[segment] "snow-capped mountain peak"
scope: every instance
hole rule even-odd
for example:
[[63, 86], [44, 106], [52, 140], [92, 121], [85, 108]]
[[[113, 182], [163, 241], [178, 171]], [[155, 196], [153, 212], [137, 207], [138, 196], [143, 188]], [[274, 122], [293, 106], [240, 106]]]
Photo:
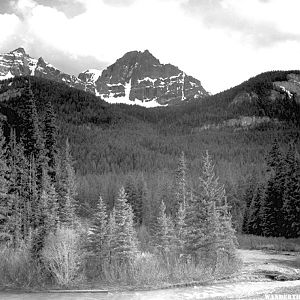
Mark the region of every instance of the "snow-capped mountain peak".
[[114, 64], [108, 66], [105, 70], [89, 69], [81, 73], [77, 76], [66, 74], [47, 62], [41, 57], [37, 59], [30, 57], [26, 52], [24, 48], [18, 48], [8, 53], [0, 55], [0, 80], [8, 79], [15, 76], [30, 75], [44, 78], [64, 83], [70, 86], [87, 91], [101, 97], [101, 98], [110, 103], [117, 103], [136, 104], [148, 107], [173, 104], [193, 98], [201, 98], [209, 95], [202, 86], [200, 81], [186, 74], [177, 67], [170, 64], [163, 64], [147, 50], [143, 51], [130, 51], [117, 60]]

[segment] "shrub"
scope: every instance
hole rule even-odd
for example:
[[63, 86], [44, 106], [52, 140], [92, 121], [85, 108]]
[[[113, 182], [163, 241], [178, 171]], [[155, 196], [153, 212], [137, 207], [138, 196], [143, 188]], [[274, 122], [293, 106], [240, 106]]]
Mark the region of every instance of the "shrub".
[[287, 251], [291, 251], [300, 252], [300, 238], [288, 239], [287, 239], [283, 237], [267, 237], [251, 235], [239, 235], [238, 238], [240, 248], [254, 250], [252, 249], [260, 250], [264, 250]]
[[83, 275], [82, 268], [83, 270], [83, 261], [84, 253], [81, 248], [80, 239], [80, 235], [73, 229], [63, 227], [58, 229], [56, 233], [50, 233], [46, 239], [44, 248], [42, 252], [42, 259], [44, 263], [45, 267], [53, 277], [57, 284], [64, 286], [69, 286], [81, 280]]
[[6, 286], [29, 287], [39, 285], [39, 286], [43, 284], [43, 278], [41, 270], [37, 264], [31, 259], [30, 247], [23, 243], [17, 248], [14, 248], [7, 245], [0, 246], [0, 283], [2, 286]]

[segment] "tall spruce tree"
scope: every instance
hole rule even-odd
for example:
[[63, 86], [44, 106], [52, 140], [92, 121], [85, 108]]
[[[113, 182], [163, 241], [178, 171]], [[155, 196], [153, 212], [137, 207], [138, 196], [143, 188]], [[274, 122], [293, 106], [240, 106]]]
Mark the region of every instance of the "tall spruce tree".
[[245, 233], [249, 233], [248, 230], [248, 221], [250, 213], [250, 206], [256, 191], [258, 183], [258, 178], [257, 180], [258, 175], [257, 172], [253, 171], [248, 181], [247, 186], [244, 193], [243, 194], [243, 202], [245, 203], [245, 207], [243, 217], [242, 231]]
[[116, 233], [116, 212], [114, 207], [113, 209], [109, 215], [107, 226], [107, 237], [106, 241], [108, 253], [108, 257], [110, 262], [113, 260], [116, 255], [115, 254], [114, 249], [116, 249], [116, 241], [115, 237]]
[[136, 188], [137, 199], [135, 208], [134, 212], [135, 218], [135, 223], [138, 225], [145, 224], [146, 220], [147, 222], [147, 217], [150, 218], [147, 215], [147, 209], [149, 210], [148, 194], [148, 190], [146, 182], [143, 176], [144, 175], [139, 175], [137, 179]]
[[[31, 223], [30, 221], [32, 213], [32, 208], [31, 204], [29, 200], [30, 192], [30, 166], [29, 161], [26, 157], [24, 153], [25, 152], [22, 140], [17, 143], [16, 138], [14, 131], [12, 130], [10, 140], [8, 146], [8, 163], [10, 171], [10, 180], [9, 193], [13, 198], [12, 208], [12, 212], [15, 216], [10, 220], [14, 220], [14, 224], [11, 224], [12, 230], [13, 232], [17, 232], [16, 237], [16, 245], [19, 239], [27, 239], [30, 232]], [[20, 222], [20, 224], [16, 224], [16, 222]]]
[[127, 202], [126, 194], [123, 186], [120, 190], [119, 195], [115, 203], [115, 232], [113, 244], [114, 248], [112, 249], [116, 260], [121, 263], [126, 263], [130, 261], [134, 258], [137, 251], [137, 244], [136, 233], [133, 224], [133, 214], [131, 206]]
[[184, 152], [183, 151], [179, 159], [177, 169], [175, 175], [175, 188], [174, 186], [175, 194], [175, 201], [176, 211], [178, 211], [178, 209], [181, 202], [185, 206], [187, 195], [188, 190], [187, 175], [186, 159], [185, 158]]
[[107, 254], [108, 248], [107, 242], [108, 236], [107, 238], [108, 232], [108, 219], [106, 206], [101, 196], [100, 195], [97, 205], [96, 211], [93, 217], [92, 223], [90, 229], [90, 233], [88, 237], [88, 247], [90, 251], [100, 258], [104, 258], [107, 257], [108, 252]]
[[162, 201], [160, 206], [159, 213], [157, 217], [157, 231], [155, 237], [155, 243], [157, 248], [161, 254], [165, 255], [175, 251], [175, 245], [176, 247], [175, 240], [175, 236], [174, 225], [170, 216], [167, 216], [166, 211], [166, 207], [163, 201]]
[[44, 120], [44, 137], [46, 153], [46, 158], [47, 156], [49, 170], [48, 171], [52, 182], [55, 182], [56, 176], [57, 165], [58, 155], [58, 148], [57, 143], [58, 135], [58, 131], [56, 123], [56, 119], [53, 108], [51, 102], [47, 102], [46, 110]]
[[75, 173], [73, 166], [73, 159], [71, 154], [70, 147], [68, 140], [66, 140], [65, 148], [60, 158], [60, 164], [57, 170], [57, 177], [56, 186], [59, 199], [59, 210], [60, 222], [68, 226], [73, 226], [77, 223], [76, 210], [76, 204], [75, 197], [77, 194], [77, 187]]
[[179, 208], [176, 216], [175, 223], [175, 229], [178, 252], [181, 254], [185, 254], [184, 253], [186, 242], [187, 237], [186, 224], [186, 210], [187, 202], [186, 204], [187, 199], [186, 198], [184, 204], [183, 202], [179, 204]]
[[0, 239], [11, 239], [11, 233], [8, 228], [9, 220], [12, 214], [12, 204], [13, 199], [9, 194], [9, 187], [10, 183], [9, 178], [10, 174], [9, 169], [7, 163], [7, 150], [5, 144], [5, 138], [3, 134], [2, 128], [0, 126]]
[[294, 143], [290, 143], [285, 162], [286, 166], [285, 187], [283, 197], [283, 209], [284, 225], [283, 223], [284, 231], [284, 236], [288, 238], [296, 238], [300, 236], [300, 159]]
[[262, 185], [259, 185], [256, 190], [253, 196], [249, 209], [247, 224], [245, 225], [247, 228], [247, 233], [256, 235], [260, 235], [262, 234], [262, 230], [261, 225], [262, 227], [261, 220], [261, 208], [263, 204], [264, 194], [264, 189]]
[[207, 151], [203, 159], [203, 166], [201, 175], [199, 178], [199, 183], [195, 191], [191, 193], [189, 204], [188, 202], [186, 223], [187, 229], [187, 235], [186, 252], [198, 261], [201, 256], [208, 257], [211, 262], [216, 266], [219, 254], [225, 254], [229, 257], [235, 256], [236, 243], [236, 238], [234, 230], [232, 227], [231, 217], [227, 203], [225, 189], [223, 185], [219, 183], [219, 178], [215, 175], [214, 166]]
[[262, 234], [265, 236], [283, 236], [283, 215], [282, 211], [285, 180], [285, 166], [282, 152], [280, 151], [279, 146], [277, 140], [275, 140], [272, 146], [271, 150], [266, 158], [269, 169], [269, 179], [267, 183], [266, 189], [265, 196], [261, 210], [262, 226]]
[[37, 173], [37, 177], [39, 181], [39, 185], [42, 175], [43, 169], [47, 163], [47, 160], [45, 154], [45, 147], [43, 137], [41, 131], [35, 100], [34, 96], [32, 91], [30, 77], [28, 80], [28, 85], [22, 95], [23, 113], [22, 135], [22, 139], [24, 146], [24, 153], [29, 160], [33, 155], [36, 163]]

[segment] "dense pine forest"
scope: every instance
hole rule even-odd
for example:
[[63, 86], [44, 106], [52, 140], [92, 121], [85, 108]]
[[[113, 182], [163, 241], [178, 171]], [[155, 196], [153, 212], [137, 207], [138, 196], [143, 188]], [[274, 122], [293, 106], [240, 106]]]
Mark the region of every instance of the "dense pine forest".
[[[272, 102], [269, 96], [273, 81], [285, 80], [288, 73], [276, 71], [262, 74], [232, 89], [199, 101], [193, 100], [180, 106], [149, 109], [136, 106], [110, 105], [90, 94], [44, 79], [20, 77], [2, 82], [0, 90], [0, 108], [2, 127], [0, 144], [1, 182], [0, 228], [1, 240], [7, 245], [2, 254], [6, 254], [15, 248], [15, 255], [22, 252], [28, 263], [34, 261], [38, 276], [31, 281], [54, 282], [64, 285], [83, 280], [78, 274], [92, 280], [96, 276], [105, 282], [133, 279], [150, 280], [145, 274], [158, 268], [157, 280], [180, 281], [184, 278], [197, 279], [207, 276], [214, 276], [237, 268], [238, 262], [235, 250], [237, 246], [235, 231], [266, 236], [300, 237], [300, 186], [299, 127], [300, 113], [299, 100], [295, 94], [290, 98], [283, 93], [280, 101]], [[55, 254], [65, 242], [72, 253], [72, 271], [66, 276], [62, 276], [60, 266], [65, 264], [65, 258]], [[233, 105], [232, 100], [241, 92], [254, 92], [259, 97], [254, 101]], [[231, 120], [247, 117], [266, 118], [267, 122], [255, 122], [245, 127]]]
[[[22, 121], [19, 125], [19, 135], [13, 127], [7, 139], [1, 130], [0, 150], [1, 176], [0, 237], [5, 246], [1, 251], [2, 260], [1, 269], [8, 269], [8, 274], [2, 271], [2, 282], [11, 280], [11, 269], [20, 268], [21, 273], [15, 277], [23, 276], [23, 282], [27, 280], [26, 269], [18, 267], [18, 262], [4, 259], [8, 252], [21, 253], [31, 265], [30, 272], [35, 273], [34, 283], [41, 282], [45, 284], [50, 282], [68, 286], [75, 282], [83, 282], [81, 277], [117, 281], [139, 276], [141, 263], [150, 268], [156, 268], [158, 264], [164, 268], [160, 271], [165, 280], [179, 280], [204, 276], [213, 276], [235, 267], [239, 263], [235, 251], [237, 243], [232, 223], [225, 190], [215, 173], [213, 164], [208, 152], [202, 159], [203, 166], [197, 186], [188, 181], [188, 173], [184, 153], [181, 154], [175, 176], [173, 211], [168, 213], [164, 200], [160, 198], [160, 206], [156, 207], [149, 201], [146, 181], [141, 176], [137, 181], [129, 177], [124, 185], [120, 187], [112, 208], [108, 208], [101, 194], [87, 229], [83, 229], [84, 223], [80, 217], [80, 200], [76, 198], [76, 178], [68, 138], [62, 148], [57, 145], [58, 133], [52, 104], [48, 101], [43, 117], [39, 118], [30, 80], [22, 95]], [[186, 273], [183, 278], [182, 271], [170, 270], [171, 266], [183, 269]]]

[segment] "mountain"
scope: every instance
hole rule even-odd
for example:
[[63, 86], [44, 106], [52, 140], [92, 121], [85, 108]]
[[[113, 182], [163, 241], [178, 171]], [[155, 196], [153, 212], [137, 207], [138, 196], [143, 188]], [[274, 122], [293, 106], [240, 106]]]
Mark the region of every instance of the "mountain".
[[22, 47], [8, 53], [0, 55], [0, 80], [6, 79], [16, 76], [29, 75], [49, 79], [55, 81], [64, 83], [71, 87], [79, 89], [95, 94], [110, 103], [116, 103], [135, 104], [147, 107], [176, 104], [186, 100], [202, 98], [209, 95], [202, 86], [200, 81], [186, 74], [178, 68], [170, 64], [163, 64], [147, 50], [143, 52], [135, 51], [129, 52], [119, 59], [113, 64], [102, 71], [95, 69], [86, 70], [85, 72], [80, 73], [78, 77], [64, 73], [52, 65], [44, 61], [42, 57], [36, 59], [29, 56]]
[[137, 105], [140, 101], [146, 106], [155, 106], [158, 104], [164, 105], [172, 103], [177, 103], [192, 98], [201, 98], [209, 95], [201, 85], [200, 81], [192, 77], [187, 75], [182, 71], [176, 67], [170, 64], [161, 64], [159, 60], [152, 55], [147, 49], [145, 52], [134, 51], [126, 53], [122, 58], [118, 59], [115, 63], [104, 70], [101, 75], [95, 83], [96, 87], [96, 94], [101, 96], [106, 101], [112, 103], [121, 102], [126, 103], [135, 102]]
[[23, 48], [19, 48], [6, 54], [0, 55], [0, 80], [6, 79], [17, 76], [28, 75], [40, 77], [52, 80], [59, 82], [63, 82], [67, 84], [72, 87], [83, 89], [85, 88], [85, 85], [75, 76], [64, 73], [59, 70], [52, 65], [44, 61], [45, 60], [41, 57], [37, 59], [30, 57]]

